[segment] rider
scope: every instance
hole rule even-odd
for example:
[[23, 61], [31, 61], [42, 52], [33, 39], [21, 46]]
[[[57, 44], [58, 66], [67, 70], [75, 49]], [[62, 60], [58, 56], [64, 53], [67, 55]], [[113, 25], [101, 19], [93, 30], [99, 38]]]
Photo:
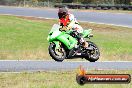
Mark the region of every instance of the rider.
[[[61, 29], [63, 30], [67, 30], [72, 29], [77, 31], [79, 35], [77, 36], [81, 35], [81, 34], [83, 31], [83, 29], [79, 24], [73, 14], [72, 14], [68, 12], [68, 8], [65, 7], [61, 7], [61, 9], [60, 7], [58, 11], [59, 23], [62, 28]], [[88, 47], [88, 43], [80, 36], [79, 38], [79, 42], [83, 44], [84, 48], [87, 48]]]

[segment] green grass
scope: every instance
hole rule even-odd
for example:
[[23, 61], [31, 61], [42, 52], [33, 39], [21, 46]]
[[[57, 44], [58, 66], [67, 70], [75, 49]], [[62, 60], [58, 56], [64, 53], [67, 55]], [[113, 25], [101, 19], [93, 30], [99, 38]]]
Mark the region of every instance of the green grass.
[[[86, 84], [83, 86], [79, 86], [81, 85], [77, 84], [76, 80], [76, 76], [77, 72], [76, 71], [72, 71], [66, 72], [59, 71], [57, 72], [42, 72], [26, 73], [0, 73], [0, 88], [131, 88], [132, 86], [132, 82], [128, 84]], [[108, 70], [110, 71], [106, 70], [107, 71], [99, 70], [100, 71], [94, 70], [91, 70], [87, 71], [87, 73], [104, 74], [132, 74], [132, 71], [116, 70]]]
[[[43, 19], [29, 18], [10, 16], [6, 16], [0, 15], [0, 59], [4, 60], [9, 59], [17, 59], [21, 60], [26, 59], [26, 60], [33, 59], [42, 60], [47, 59], [51, 59], [51, 58], [48, 53], [48, 46], [47, 35], [51, 28], [54, 23], [57, 23], [57, 20], [49, 20]], [[97, 44], [100, 50], [101, 54], [100, 61], [107, 61], [111, 60], [116, 61], [122, 61], [127, 60], [132, 61], [132, 28], [121, 27], [106, 25], [88, 23], [84, 22], [86, 23], [81, 23], [82, 27], [87, 28], [92, 28], [93, 30], [94, 38], [90, 39]], [[80, 60], [82, 59], [77, 59]]]
[[[1, 58], [2, 59], [10, 59], [10, 56], [13, 59], [19, 59], [23, 58], [27, 56], [27, 59], [29, 59], [33, 57], [39, 53], [40, 55], [42, 52], [42, 58], [44, 58], [44, 54], [48, 51], [47, 50], [48, 43], [46, 39], [51, 26], [53, 26], [52, 25], [45, 21], [46, 22], [41, 22], [28, 20], [11, 16], [0, 16], [0, 42], [1, 40], [0, 47], [0, 52], [2, 53]], [[37, 56], [34, 58], [33, 59], [37, 58]], [[19, 55], [20, 54], [22, 55]]]
[[[45, 44], [47, 44], [47, 42], [43, 40], [46, 40], [47, 34], [49, 30], [50, 26], [48, 23], [44, 22], [34, 22], [29, 20], [21, 19], [16, 17], [8, 16], [1, 16], [0, 21], [0, 26], [1, 24], [0, 31], [1, 35], [0, 37], [2, 38], [1, 40], [3, 45], [0, 46], [0, 49], [3, 50], [19, 50], [17, 49], [24, 50], [30, 49], [42, 48], [43, 45], [43, 48], [46, 48]], [[37, 45], [39, 44], [40, 46]]]

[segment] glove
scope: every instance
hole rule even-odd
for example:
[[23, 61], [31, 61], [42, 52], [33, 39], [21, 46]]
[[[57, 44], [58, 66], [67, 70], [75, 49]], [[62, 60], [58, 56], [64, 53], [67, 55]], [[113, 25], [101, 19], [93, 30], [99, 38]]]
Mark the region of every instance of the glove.
[[60, 31], [64, 31], [68, 30], [64, 27], [59, 28]]

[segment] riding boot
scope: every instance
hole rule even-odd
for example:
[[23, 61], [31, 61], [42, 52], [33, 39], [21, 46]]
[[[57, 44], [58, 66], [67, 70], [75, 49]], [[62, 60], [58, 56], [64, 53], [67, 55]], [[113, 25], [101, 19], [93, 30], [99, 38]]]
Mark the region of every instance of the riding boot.
[[69, 53], [68, 58], [70, 58], [74, 56], [76, 49], [77, 48], [72, 48], [74, 49], [71, 49]]

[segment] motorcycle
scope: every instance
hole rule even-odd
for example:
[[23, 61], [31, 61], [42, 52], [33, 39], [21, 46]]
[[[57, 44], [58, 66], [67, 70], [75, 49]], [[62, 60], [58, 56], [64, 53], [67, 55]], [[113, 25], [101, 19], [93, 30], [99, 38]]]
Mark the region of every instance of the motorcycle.
[[[79, 34], [77, 32], [72, 30], [64, 31], [60, 30], [60, 26], [58, 24], [54, 24], [52, 27], [51, 31], [49, 32], [47, 40], [48, 40], [50, 44], [49, 43], [49, 48], [48, 48], [50, 56], [56, 61], [61, 62], [65, 59], [80, 58], [84, 58], [89, 61], [92, 62], [94, 62], [98, 60], [100, 55], [100, 52], [98, 47], [97, 46], [97, 45], [90, 41], [86, 41], [88, 42], [88, 48], [84, 48], [82, 44], [80, 43], [79, 42], [77, 38], [75, 37]], [[93, 29], [87, 29], [89, 30], [84, 30], [82, 34], [82, 37], [85, 38], [89, 38], [89, 39], [94, 36], [91, 34], [92, 30]]]

